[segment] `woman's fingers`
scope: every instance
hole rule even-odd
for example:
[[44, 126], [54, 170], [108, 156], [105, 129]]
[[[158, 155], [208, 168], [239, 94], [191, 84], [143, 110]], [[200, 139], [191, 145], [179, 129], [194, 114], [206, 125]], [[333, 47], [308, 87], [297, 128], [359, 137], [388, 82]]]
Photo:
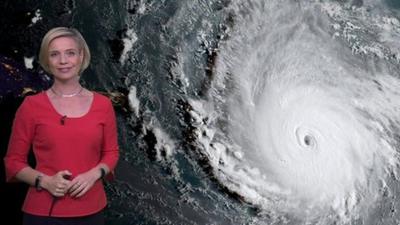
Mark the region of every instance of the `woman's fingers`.
[[90, 183], [84, 182], [82, 183], [76, 183], [76, 185], [73, 185], [70, 190], [70, 196], [78, 198], [84, 195], [91, 187], [92, 186], [88, 184]]
[[77, 195], [81, 193], [85, 188], [86, 186], [87, 188], [87, 184], [85, 183], [80, 183], [78, 182], [72, 186], [70, 190], [71, 195], [70, 193], [70, 195], [73, 197], [77, 197]]
[[82, 196], [89, 190], [89, 186], [87, 185], [83, 188], [84, 189], [77, 194], [79, 195], [76, 195], [76, 198], [78, 198]]
[[97, 174], [95, 174], [91, 171], [81, 174], [76, 175], [71, 181], [68, 181], [69, 183], [67, 187], [68, 192], [71, 197], [75, 197], [77, 198], [82, 196], [89, 191], [96, 181], [98, 179]]
[[60, 188], [56, 188], [54, 192], [53, 193], [52, 192], [53, 196], [57, 197], [61, 197], [65, 195], [65, 191], [64, 190]]
[[81, 182], [79, 181], [74, 181], [69, 185], [72, 185], [68, 188], [68, 192], [71, 193], [75, 191], [75, 190], [81, 186]]

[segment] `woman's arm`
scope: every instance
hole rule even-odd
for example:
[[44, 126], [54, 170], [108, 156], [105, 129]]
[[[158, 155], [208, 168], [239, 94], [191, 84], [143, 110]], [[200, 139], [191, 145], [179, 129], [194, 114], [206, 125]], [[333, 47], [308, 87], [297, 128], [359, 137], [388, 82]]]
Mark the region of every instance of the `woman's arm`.
[[114, 170], [118, 161], [119, 157], [118, 135], [117, 128], [115, 112], [112, 105], [111, 101], [109, 100], [107, 105], [108, 109], [106, 116], [105, 123], [103, 129], [103, 141], [101, 155], [101, 159], [99, 165], [103, 165], [106, 170], [106, 174], [108, 179], [112, 179], [114, 174]]
[[31, 168], [32, 167], [25, 167], [16, 174], [15, 178], [20, 181], [27, 183], [33, 186], [39, 190], [44, 189], [51, 193], [53, 196], [60, 197], [65, 195], [68, 190], [67, 188], [70, 182], [67, 178], [72, 175], [68, 170], [61, 171], [52, 176], [49, 176]]
[[[22, 181], [32, 185], [34, 181], [35, 176], [38, 172], [32, 171], [27, 161], [29, 151], [30, 151], [34, 135], [35, 125], [35, 119], [33, 114], [34, 108], [28, 95], [19, 107], [15, 115], [12, 128], [11, 135], [9, 140], [7, 152], [4, 160], [6, 175], [6, 181], [9, 182]], [[29, 173], [25, 176], [25, 175], [18, 179], [16, 176], [22, 169], [28, 169]], [[29, 175], [34, 175], [31, 177], [25, 177]]]

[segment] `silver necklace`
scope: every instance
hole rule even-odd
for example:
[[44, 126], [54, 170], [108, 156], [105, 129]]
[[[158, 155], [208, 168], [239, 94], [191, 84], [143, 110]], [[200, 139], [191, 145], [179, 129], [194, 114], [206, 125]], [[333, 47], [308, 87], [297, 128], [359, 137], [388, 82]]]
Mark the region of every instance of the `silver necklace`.
[[50, 89], [55, 95], [62, 97], [73, 97], [80, 94], [82, 92], [83, 88], [82, 85], [79, 90], [77, 92], [70, 94], [62, 94], [62, 93], [60, 94], [56, 92], [53, 88], [52, 86]]

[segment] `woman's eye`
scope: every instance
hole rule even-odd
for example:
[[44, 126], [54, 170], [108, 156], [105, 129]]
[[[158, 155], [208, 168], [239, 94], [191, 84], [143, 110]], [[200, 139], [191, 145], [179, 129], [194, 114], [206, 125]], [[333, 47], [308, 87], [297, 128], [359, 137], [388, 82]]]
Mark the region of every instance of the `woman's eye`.
[[54, 57], [58, 56], [58, 53], [54, 52], [50, 54], [50, 57]]
[[74, 51], [69, 51], [68, 53], [67, 51], [67, 56], [75, 56], [76, 54], [76, 52]]

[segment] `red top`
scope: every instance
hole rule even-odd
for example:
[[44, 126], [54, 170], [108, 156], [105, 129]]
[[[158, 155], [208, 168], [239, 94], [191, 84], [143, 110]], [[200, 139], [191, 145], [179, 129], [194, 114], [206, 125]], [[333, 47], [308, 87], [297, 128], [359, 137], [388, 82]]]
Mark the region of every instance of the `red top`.
[[[92, 104], [87, 114], [80, 117], [64, 118], [64, 124], [60, 123], [62, 116], [56, 111], [45, 92], [26, 97], [16, 113], [7, 153], [5, 157], [6, 178], [8, 182], [15, 181], [15, 175], [22, 169], [28, 167], [27, 158], [31, 145], [37, 162], [35, 169], [42, 173], [51, 176], [62, 170], [68, 170], [72, 173], [72, 177], [91, 169], [100, 163], [105, 163], [111, 171], [115, 168], [119, 155], [118, 149], [115, 113], [110, 100], [101, 94], [94, 92]], [[81, 216], [95, 213], [106, 207], [106, 196], [102, 182], [99, 179], [87, 193], [79, 198], [72, 198], [68, 195], [57, 199], [52, 212], [52, 216], [63, 217]], [[30, 187], [27, 194], [22, 210], [30, 214], [48, 216], [53, 197], [47, 190], [37, 191], [34, 187]]]

